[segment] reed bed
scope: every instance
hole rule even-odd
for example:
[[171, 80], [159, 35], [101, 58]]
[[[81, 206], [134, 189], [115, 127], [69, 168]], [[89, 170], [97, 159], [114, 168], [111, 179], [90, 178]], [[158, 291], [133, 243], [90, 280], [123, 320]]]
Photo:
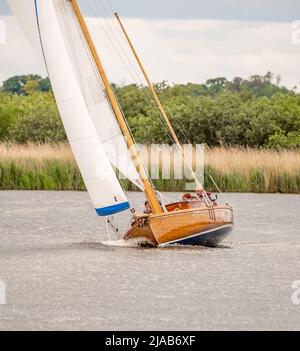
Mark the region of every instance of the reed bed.
[[36, 145], [32, 144], [22, 145], [0, 144], [0, 189], [29, 190], [85, 190], [85, 187], [69, 146], [66, 144], [58, 144], [52, 145], [48, 144]]
[[[205, 148], [205, 185], [207, 189], [216, 190], [214, 185], [209, 176], [211, 175], [222, 191], [235, 192], [261, 192], [300, 193], [300, 150], [262, 150], [242, 148]], [[45, 190], [85, 190], [84, 184], [68, 144], [44, 144], [40, 145], [32, 144], [23, 145], [7, 144], [0, 144], [0, 189]], [[154, 183], [160, 191], [184, 191], [187, 179], [173, 179], [172, 174], [170, 179], [155, 179]], [[122, 180], [124, 187], [130, 190], [136, 190], [127, 180]], [[159, 155], [156, 162], [162, 163]], [[157, 165], [160, 173], [161, 164]]]
[[300, 150], [281, 150], [238, 148], [215, 148], [213, 149], [207, 149], [205, 153], [206, 162], [206, 172], [211, 174], [221, 189], [232, 192], [265, 192], [296, 193], [300, 192]]

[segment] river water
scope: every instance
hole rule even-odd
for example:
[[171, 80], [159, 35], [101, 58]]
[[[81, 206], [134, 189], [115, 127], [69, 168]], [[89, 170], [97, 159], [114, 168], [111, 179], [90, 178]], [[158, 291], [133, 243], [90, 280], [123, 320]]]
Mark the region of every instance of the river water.
[[[300, 195], [260, 194], [226, 194], [227, 200], [233, 205], [235, 213], [235, 230], [220, 248], [173, 247], [159, 248], [144, 248], [108, 239], [104, 220], [96, 216], [86, 193], [82, 192], [45, 192], [1, 191], [0, 197], [0, 289], [0, 330], [217, 330], [268, 330], [287, 329], [300, 330], [300, 294], [292, 287], [292, 283], [300, 278]], [[140, 193], [131, 193], [128, 198], [137, 206], [144, 201]], [[124, 213], [120, 219], [124, 227], [128, 223], [128, 217]], [[180, 194], [166, 193], [170, 199], [179, 198]]]

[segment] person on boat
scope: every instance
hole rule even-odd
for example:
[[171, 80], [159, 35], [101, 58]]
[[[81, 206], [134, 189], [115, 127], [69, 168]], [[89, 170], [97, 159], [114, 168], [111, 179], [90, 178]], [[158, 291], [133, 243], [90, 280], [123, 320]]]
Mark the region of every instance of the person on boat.
[[196, 186], [196, 191], [195, 193], [198, 201], [199, 200], [200, 200], [204, 202], [204, 194], [206, 193], [207, 196], [213, 205], [213, 206], [217, 206], [216, 200], [217, 199], [212, 197], [212, 193], [207, 191], [205, 192], [203, 188], [198, 186], [197, 188]]
[[[135, 225], [137, 223], [140, 225], [138, 226], [143, 226], [146, 222], [146, 216], [142, 216], [138, 217], [135, 215], [135, 210], [131, 211], [133, 215], [131, 223], [131, 226]], [[152, 213], [152, 210], [148, 201], [145, 201], [144, 205], [145, 207], [143, 213], [146, 215], [147, 213], [147, 215]]]
[[204, 197], [204, 191], [203, 187], [197, 186], [195, 190], [195, 196], [197, 200], [205, 198]]
[[190, 193], [185, 193], [184, 195], [183, 193], [182, 199], [183, 201], [188, 202], [192, 201], [196, 199], [195, 195], [193, 195]]
[[147, 214], [151, 214], [152, 212], [152, 210], [148, 201], [145, 201], [144, 205], [145, 205], [144, 213]]

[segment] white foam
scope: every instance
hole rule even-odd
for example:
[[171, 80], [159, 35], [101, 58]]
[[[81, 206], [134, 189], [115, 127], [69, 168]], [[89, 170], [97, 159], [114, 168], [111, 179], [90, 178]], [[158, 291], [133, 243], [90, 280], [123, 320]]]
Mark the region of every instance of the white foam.
[[125, 239], [113, 240], [107, 240], [102, 242], [102, 244], [109, 246], [127, 247], [131, 247], [150, 246], [154, 246], [150, 241], [144, 238], [133, 238], [135, 239], [123, 240]]

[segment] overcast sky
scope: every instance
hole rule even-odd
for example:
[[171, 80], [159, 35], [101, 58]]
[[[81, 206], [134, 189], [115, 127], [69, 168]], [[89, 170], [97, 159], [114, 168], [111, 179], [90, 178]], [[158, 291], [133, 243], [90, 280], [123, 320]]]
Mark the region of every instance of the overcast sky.
[[[122, 15], [124, 23], [153, 81], [167, 80], [171, 82], [204, 82], [209, 78], [224, 76], [230, 79], [236, 76], [248, 77], [253, 74], [262, 74], [271, 71], [282, 76], [282, 83], [292, 87], [296, 85], [300, 88], [300, 44], [296, 45], [292, 44], [292, 22], [300, 19], [300, 0], [294, 0], [184, 0], [153, 0], [149, 1], [133, 0], [110, 0], [111, 9], [108, 0], [80, 0], [84, 12], [98, 48], [112, 81], [117, 82], [131, 82], [132, 78], [119, 59], [120, 49], [116, 50], [111, 44], [118, 32], [109, 19], [97, 21], [94, 17], [117, 11]], [[4, 0], [0, 0], [0, 20], [6, 24], [6, 45], [0, 45], [0, 82], [13, 74], [32, 73], [46, 74], [40, 58], [36, 57]], [[118, 49], [118, 41], [113, 43]], [[99, 7], [94, 7], [97, 1]]]

